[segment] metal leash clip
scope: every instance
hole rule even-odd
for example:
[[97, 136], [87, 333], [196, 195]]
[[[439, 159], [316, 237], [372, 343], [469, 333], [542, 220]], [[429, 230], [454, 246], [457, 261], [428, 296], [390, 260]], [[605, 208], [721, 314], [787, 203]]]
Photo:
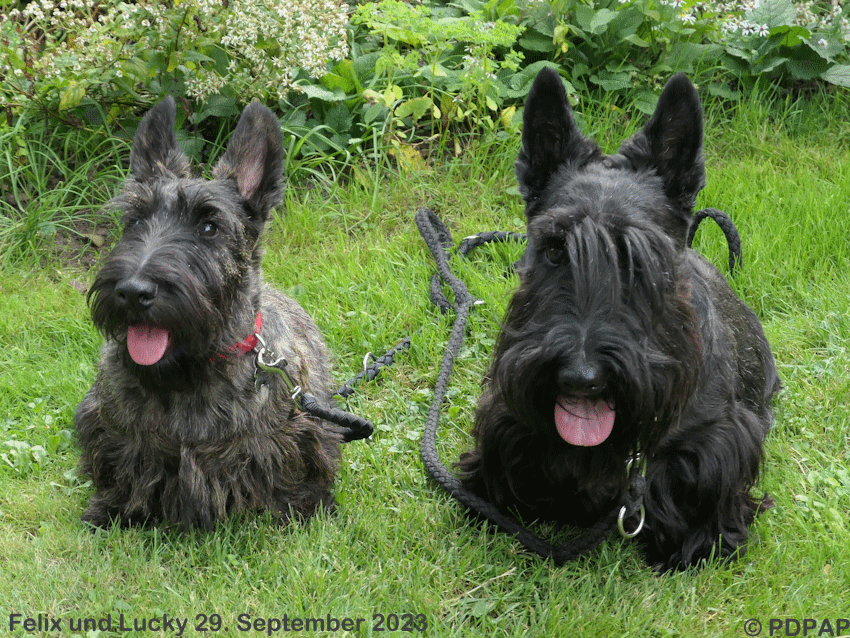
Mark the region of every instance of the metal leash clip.
[[[637, 453], [627, 461], [626, 470], [630, 480], [626, 502], [631, 501], [630, 505], [623, 505], [620, 510], [617, 521], [618, 530], [622, 537], [629, 539], [635, 537], [642, 531], [645, 521], [645, 508], [643, 504], [643, 493], [646, 485], [645, 480], [647, 465], [647, 457], [641, 453]], [[624, 527], [624, 519], [629, 513], [629, 509], [634, 510], [639, 503], [639, 509], [640, 519], [635, 529], [628, 533]]]
[[266, 383], [264, 378], [266, 374], [271, 374], [279, 376], [283, 381], [292, 400], [302, 409], [304, 409], [302, 404], [301, 397], [303, 391], [301, 386], [295, 383], [286, 370], [287, 362], [284, 357], [278, 357], [274, 352], [267, 348], [267, 344], [259, 334], [255, 334], [259, 344], [255, 348], [257, 354], [254, 373], [255, 389], [258, 390]]

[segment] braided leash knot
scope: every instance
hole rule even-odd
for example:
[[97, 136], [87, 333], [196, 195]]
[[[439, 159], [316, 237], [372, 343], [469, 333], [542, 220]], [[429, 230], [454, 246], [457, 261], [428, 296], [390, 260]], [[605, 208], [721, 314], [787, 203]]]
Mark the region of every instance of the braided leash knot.
[[372, 364], [367, 366], [352, 379], [348, 382], [337, 389], [334, 395], [346, 398], [355, 392], [355, 386], [363, 381], [372, 381], [378, 376], [383, 368], [394, 364], [396, 355], [410, 349], [412, 341], [410, 337], [406, 337], [394, 347], [382, 356], [377, 358]]

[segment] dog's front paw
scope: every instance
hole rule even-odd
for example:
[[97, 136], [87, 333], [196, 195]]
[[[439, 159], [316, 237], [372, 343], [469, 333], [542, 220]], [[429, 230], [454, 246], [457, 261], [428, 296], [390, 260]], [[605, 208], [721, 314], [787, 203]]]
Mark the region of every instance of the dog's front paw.
[[195, 527], [205, 529], [209, 531], [214, 529], [216, 517], [215, 517], [211, 507], [207, 504], [197, 502], [191, 499], [184, 502], [181, 514], [181, 523], [185, 529], [189, 529]]
[[727, 536], [718, 536], [714, 542], [707, 538], [693, 539], [687, 539], [683, 545], [675, 548], [667, 547], [665, 551], [657, 549], [649, 552], [649, 559], [656, 571], [660, 573], [665, 573], [673, 571], [684, 571], [692, 567], [700, 569], [709, 564], [725, 565], [735, 561], [746, 553], [747, 545], [747, 535], [745, 529], [743, 533], [731, 533]]
[[109, 527], [115, 523], [126, 527], [129, 523], [119, 507], [109, 505], [107, 501], [95, 494], [92, 498], [88, 506], [81, 516], [81, 521], [89, 526], [92, 531]]

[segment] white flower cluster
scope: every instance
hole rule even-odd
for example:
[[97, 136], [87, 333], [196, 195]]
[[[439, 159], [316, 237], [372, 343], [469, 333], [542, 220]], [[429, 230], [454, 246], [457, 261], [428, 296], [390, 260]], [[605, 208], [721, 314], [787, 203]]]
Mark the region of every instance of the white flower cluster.
[[[313, 77], [323, 76], [328, 60], [342, 60], [348, 55], [346, 32], [347, 8], [346, 0], [174, 0], [166, 3], [156, 0], [139, 0], [129, 3], [112, 0], [33, 0], [22, 11], [14, 10], [0, 17], [0, 76], [17, 78], [26, 93], [53, 83], [73, 81], [91, 89], [122, 77], [144, 86], [161, 71], [182, 73], [188, 96], [203, 99], [229, 85], [240, 100], [270, 96], [283, 98], [290, 89], [298, 90], [295, 80], [302, 71]], [[222, 62], [222, 50], [228, 61]]]
[[[752, 19], [758, 9], [775, 1], [773, 0], [746, 0], [714, 3], [702, 0], [688, 7], [681, 17], [686, 24], [695, 24], [699, 17], [708, 14], [715, 15], [723, 35], [736, 34], [743, 36], [769, 37], [770, 33], [770, 25]], [[828, 3], [821, 0], [807, 0], [794, 4], [795, 16], [790, 26], [803, 26], [811, 32], [837, 31], [844, 42], [850, 42], [850, 24], [844, 14], [842, 0], [832, 0]], [[660, 0], [664, 5], [680, 7], [684, 5], [683, 0]]]
[[[349, 54], [345, 28], [348, 19], [346, 5], [336, 0], [231, 0], [228, 10], [219, 9], [221, 19], [214, 24], [222, 46], [230, 56], [226, 81], [239, 94], [256, 95], [266, 93], [283, 99], [290, 90], [300, 90], [295, 81], [300, 71], [305, 71], [315, 79], [324, 75], [328, 60], [342, 60]], [[187, 81], [187, 93], [201, 99], [216, 91], [225, 83], [225, 79], [212, 68], [203, 67]]]
[[22, 11], [14, 10], [0, 17], [0, 33], [5, 41], [0, 60], [0, 74], [11, 73], [18, 78], [42, 81], [60, 77], [69, 72], [73, 74], [84, 74], [94, 68], [101, 68], [111, 65], [115, 60], [116, 46], [103, 27], [108, 18], [98, 0], [33, 0]]

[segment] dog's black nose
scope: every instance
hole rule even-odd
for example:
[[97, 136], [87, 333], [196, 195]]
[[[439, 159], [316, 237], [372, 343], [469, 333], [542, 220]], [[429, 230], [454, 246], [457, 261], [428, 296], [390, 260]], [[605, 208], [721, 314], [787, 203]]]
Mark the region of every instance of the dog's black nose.
[[158, 291], [156, 283], [149, 279], [137, 276], [133, 276], [119, 282], [115, 288], [115, 293], [117, 298], [132, 310], [141, 311], [148, 309], [153, 303]]
[[605, 386], [602, 371], [598, 365], [585, 361], [574, 361], [562, 366], [558, 373], [558, 383], [561, 391], [572, 395], [579, 394], [592, 396], [601, 394]]

